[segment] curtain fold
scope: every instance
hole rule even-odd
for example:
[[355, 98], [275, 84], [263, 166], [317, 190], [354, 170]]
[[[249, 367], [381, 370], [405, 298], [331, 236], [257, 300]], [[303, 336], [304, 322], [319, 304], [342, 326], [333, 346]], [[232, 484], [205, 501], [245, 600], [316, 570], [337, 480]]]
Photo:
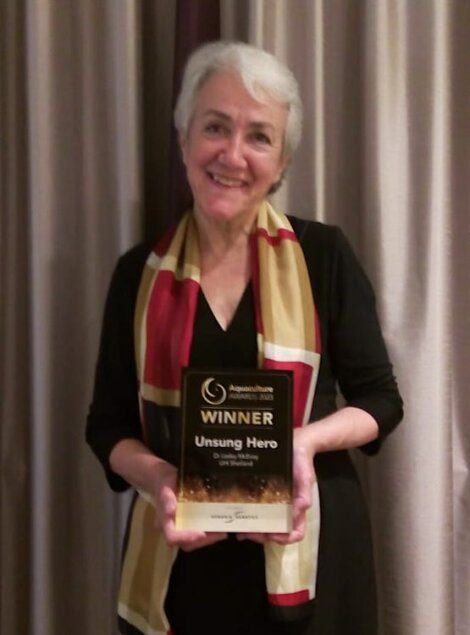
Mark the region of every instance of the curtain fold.
[[455, 634], [463, 635], [468, 631], [470, 622], [470, 605], [468, 601], [470, 585], [470, 437], [468, 423], [470, 419], [470, 400], [468, 396], [468, 387], [470, 371], [470, 293], [468, 284], [470, 223], [470, 83], [464, 79], [468, 74], [470, 54], [470, 3], [455, 2], [449, 5], [450, 23], [448, 56], [450, 69], [449, 101], [451, 145], [449, 149], [451, 197], [449, 204], [449, 214], [451, 218], [449, 261], [450, 329], [451, 337], [447, 338], [452, 362], [451, 373], [451, 427], [452, 437], [451, 458], [452, 462], [453, 580], [453, 590], [455, 606]]
[[145, 219], [145, 236], [151, 241], [176, 221], [192, 202], [191, 194], [186, 180], [184, 166], [181, 159], [177, 135], [173, 125], [173, 110], [179, 90], [185, 63], [191, 51], [204, 41], [219, 39], [220, 31], [219, 0], [179, 0], [175, 2], [144, 0], [142, 7], [142, 104], [143, 126], [143, 172]]
[[84, 421], [91, 388], [104, 297], [116, 256], [140, 237], [142, 220], [139, 85], [138, 81], [139, 3], [106, 0], [65, 3], [58, 0], [2, 1], [0, 23], [2, 42], [1, 80], [2, 184], [1, 228], [2, 298], [0, 378], [2, 395], [1, 465], [1, 632], [19, 634], [114, 632], [114, 592], [125, 500], [112, 499], [103, 481], [101, 472], [83, 442]]
[[470, 22], [468, 5], [459, 2], [386, 0], [358, 3], [329, 0], [279, 2], [222, 0], [223, 37], [241, 38], [266, 48], [288, 63], [299, 79], [306, 109], [304, 137], [277, 205], [292, 213], [340, 225], [353, 243], [374, 285], [383, 327], [405, 400], [406, 419], [375, 460], [357, 457], [369, 502], [374, 533], [381, 608], [381, 633], [393, 635], [448, 635], [468, 633], [469, 546], [469, 517], [468, 473], [470, 435], [465, 424], [469, 415], [462, 386], [469, 374], [468, 286], [463, 280], [470, 261], [465, 245], [469, 239], [469, 109], [468, 71]]
[[47, 635], [56, 632], [112, 632], [113, 576], [120, 531], [118, 519], [121, 502], [111, 498], [102, 483], [101, 476], [83, 443], [83, 425], [87, 397], [90, 393], [104, 293], [117, 255], [139, 237], [141, 210], [137, 65], [137, 5], [133, 3], [95, 2], [88, 0], [72, 4], [55, 1], [29, 3], [27, 15], [27, 126], [29, 133], [29, 252], [31, 313], [28, 317], [31, 336], [30, 379], [32, 461], [30, 467], [32, 494], [31, 564], [32, 582], [31, 618], [35, 633]]
[[150, 0], [143, 0], [141, 16], [141, 68], [140, 87], [142, 99], [142, 174], [144, 205], [144, 226], [145, 236], [150, 240], [166, 228], [172, 216], [170, 209], [169, 190], [168, 186], [172, 169], [169, 157], [172, 152], [173, 137], [172, 126], [172, 84], [174, 72], [175, 27], [178, 2], [165, 2]]
[[[459, 609], [453, 599], [452, 509], [451, 414], [451, 359], [449, 346], [451, 302], [449, 280], [450, 233], [451, 229], [449, 163], [451, 138], [449, 124], [449, 17], [446, 3], [433, 2], [426, 9], [421, 3], [378, 3], [370, 16], [372, 23], [369, 56], [375, 60], [371, 97], [365, 101], [377, 105], [367, 118], [366, 136], [377, 150], [369, 163], [370, 184], [367, 190], [370, 216], [367, 228], [381, 250], [375, 284], [381, 289], [380, 303], [384, 322], [407, 404], [404, 424], [380, 461], [367, 468], [370, 486], [370, 503], [377, 544], [377, 559], [383, 611], [384, 632], [454, 633], [455, 614]], [[406, 612], [398, 611], [401, 606], [409, 608]]]
[[375, 540], [383, 635], [467, 635], [470, 622], [470, 498], [469, 475], [470, 449], [468, 383], [470, 376], [470, 296], [468, 289], [470, 221], [470, 85], [467, 78], [470, 55], [470, 3], [453, 0], [368, 0], [360, 3], [335, 0], [210, 0], [193, 1], [140, 0], [3, 0], [0, 4], [0, 394], [0, 558], [0, 632], [27, 635], [115, 633], [115, 587], [119, 566], [119, 551], [128, 498], [110, 495], [100, 469], [83, 442], [84, 421], [91, 391], [105, 293], [116, 256], [145, 235], [149, 240], [180, 212], [181, 174], [172, 165], [177, 153], [170, 125], [175, 85], [187, 52], [200, 40], [220, 36], [253, 42], [275, 53], [292, 68], [300, 83], [306, 113], [303, 140], [274, 204], [289, 213], [340, 225], [352, 242], [376, 290], [382, 324], [405, 399], [406, 419], [375, 459], [357, 458], [369, 504]]
[[[194, 49], [204, 42], [220, 39], [220, 17], [219, 0], [178, 0], [177, 5], [175, 28], [174, 65], [172, 92], [172, 112], [176, 104], [176, 100], [179, 93], [184, 67], [189, 56]], [[171, 138], [169, 162], [170, 170], [168, 209], [166, 216], [169, 225], [180, 219], [182, 215], [192, 204], [192, 196], [186, 178], [186, 173], [182, 159], [177, 134], [171, 120]]]
[[0, 290], [0, 509], [0, 560], [2, 588], [8, 587], [8, 593], [0, 592], [0, 632], [26, 633], [29, 626], [28, 606], [30, 589], [28, 584], [30, 565], [29, 530], [30, 526], [30, 496], [29, 469], [31, 452], [29, 420], [31, 410], [28, 398], [30, 342], [28, 324], [28, 317], [30, 310], [28, 272], [28, 230], [27, 214], [28, 192], [25, 186], [27, 179], [27, 155], [28, 141], [25, 127], [26, 81], [24, 74], [26, 49], [25, 42], [25, 9], [21, 3], [1, 3], [0, 8]]

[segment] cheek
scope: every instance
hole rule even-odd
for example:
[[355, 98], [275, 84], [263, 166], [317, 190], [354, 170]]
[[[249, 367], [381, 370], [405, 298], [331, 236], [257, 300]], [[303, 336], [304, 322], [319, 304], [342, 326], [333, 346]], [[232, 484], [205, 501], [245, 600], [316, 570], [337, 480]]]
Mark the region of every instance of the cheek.
[[210, 151], [207, 147], [199, 145], [199, 146], [186, 149], [185, 156], [185, 164], [187, 169], [195, 172], [199, 170], [203, 171], [210, 161], [212, 157], [212, 155]]
[[281, 163], [277, 162], [271, 162], [269, 166], [265, 166], [263, 173], [264, 178], [270, 185], [276, 182], [280, 179], [283, 169]]

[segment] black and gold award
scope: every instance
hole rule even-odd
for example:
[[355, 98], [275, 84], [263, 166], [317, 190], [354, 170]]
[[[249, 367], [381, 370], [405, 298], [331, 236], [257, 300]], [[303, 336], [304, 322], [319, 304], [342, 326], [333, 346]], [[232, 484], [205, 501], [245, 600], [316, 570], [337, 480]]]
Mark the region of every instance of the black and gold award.
[[176, 528], [208, 531], [259, 532], [288, 532], [291, 528], [292, 466], [292, 374], [288, 371], [255, 370], [245, 371], [204, 371], [185, 368], [183, 380], [182, 405], [182, 450], [179, 477], [179, 486]]

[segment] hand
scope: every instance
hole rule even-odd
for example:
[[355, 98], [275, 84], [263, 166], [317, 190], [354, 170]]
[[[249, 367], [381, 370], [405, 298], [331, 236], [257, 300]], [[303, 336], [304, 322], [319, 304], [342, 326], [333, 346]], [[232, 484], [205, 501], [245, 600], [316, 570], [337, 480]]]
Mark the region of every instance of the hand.
[[239, 540], [248, 539], [261, 543], [271, 540], [281, 544], [291, 544], [304, 539], [306, 523], [306, 512], [312, 504], [312, 488], [315, 481], [315, 474], [313, 466], [313, 452], [308, 428], [298, 428], [294, 430], [293, 445], [293, 496], [292, 509], [293, 525], [291, 533], [246, 533], [236, 535]]
[[218, 532], [184, 531], [176, 530], [175, 525], [175, 518], [177, 502], [176, 492], [177, 490], [177, 469], [169, 463], [161, 461], [158, 466], [158, 471], [154, 495], [156, 512], [155, 515], [155, 525], [163, 531], [167, 544], [171, 546], [176, 546], [188, 552], [199, 548], [213, 544], [228, 537], [226, 533]]

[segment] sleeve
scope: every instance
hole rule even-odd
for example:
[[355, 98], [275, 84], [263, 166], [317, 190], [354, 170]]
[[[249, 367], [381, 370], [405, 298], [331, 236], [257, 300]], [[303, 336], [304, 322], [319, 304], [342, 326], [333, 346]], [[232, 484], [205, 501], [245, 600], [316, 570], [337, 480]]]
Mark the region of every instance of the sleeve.
[[385, 436], [393, 430], [403, 416], [403, 403], [400, 396], [381, 330], [375, 304], [375, 297], [370, 283], [342, 232], [335, 227], [335, 238], [331, 264], [330, 295], [329, 299], [330, 311], [328, 344], [332, 370], [347, 404], [364, 410], [374, 417], [379, 427], [379, 438], [361, 448], [367, 454], [374, 454], [378, 451]]
[[142, 249], [135, 249], [119, 259], [112, 277], [106, 300], [92, 400], [89, 410], [86, 429], [86, 439], [103, 467], [110, 487], [115, 491], [124, 491], [130, 485], [110, 468], [109, 456], [113, 447], [121, 440], [127, 438], [142, 439], [139, 411], [133, 337], [133, 324], [134, 310], [140, 276], [145, 259]]

